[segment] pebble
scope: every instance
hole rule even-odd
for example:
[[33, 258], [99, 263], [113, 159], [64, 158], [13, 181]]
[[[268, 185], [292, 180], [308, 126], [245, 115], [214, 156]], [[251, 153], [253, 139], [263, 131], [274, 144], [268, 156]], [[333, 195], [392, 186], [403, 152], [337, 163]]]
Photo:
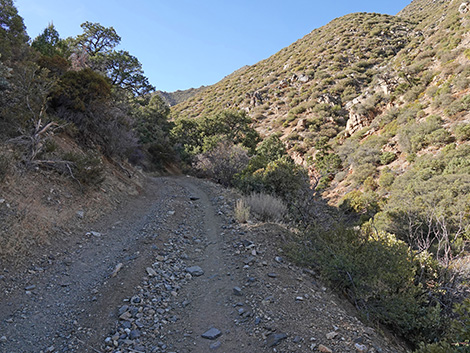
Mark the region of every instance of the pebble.
[[365, 345], [359, 343], [355, 343], [355, 348], [357, 352], [364, 353], [368, 351], [368, 347]]
[[156, 271], [152, 268], [151, 267], [147, 267], [146, 270], [149, 276], [152, 277], [156, 277], [158, 275]]
[[210, 349], [214, 349], [213, 350], [217, 349], [221, 346], [221, 342], [219, 341], [217, 341], [215, 342], [210, 345]]
[[211, 340], [215, 340], [216, 339], [222, 335], [222, 332], [216, 328], [212, 328], [210, 329], [201, 335], [201, 337], [207, 339]]
[[318, 347], [318, 351], [322, 352], [323, 353], [333, 353], [333, 351], [329, 348], [321, 344]]
[[237, 296], [243, 296], [243, 293], [241, 288], [239, 287], [234, 287], [233, 290], [233, 294]]
[[333, 331], [334, 332], [330, 332], [326, 334], [326, 338], [330, 340], [333, 339], [338, 336], [338, 333]]
[[273, 347], [278, 345], [281, 341], [286, 339], [287, 338], [287, 334], [283, 333], [272, 333], [268, 335], [266, 339], [266, 343], [268, 347]]
[[186, 272], [187, 272], [193, 276], [201, 276], [205, 273], [204, 272], [201, 267], [197, 266], [186, 267]]

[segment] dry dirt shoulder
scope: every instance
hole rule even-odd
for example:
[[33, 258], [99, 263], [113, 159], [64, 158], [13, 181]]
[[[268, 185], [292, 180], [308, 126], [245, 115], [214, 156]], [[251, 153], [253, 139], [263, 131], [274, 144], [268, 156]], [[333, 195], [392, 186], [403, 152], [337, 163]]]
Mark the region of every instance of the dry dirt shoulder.
[[401, 350], [350, 315], [326, 288], [309, 272], [290, 264], [283, 255], [281, 247], [287, 233], [281, 226], [265, 224], [241, 226], [235, 223], [232, 215], [234, 196], [228, 191], [208, 182], [186, 177], [169, 177], [150, 179], [143, 196], [134, 199], [89, 228], [90, 234], [76, 233], [76, 242], [43, 265], [21, 274], [6, 273], [0, 283], [0, 352], [207, 352], [213, 350], [224, 352], [309, 352], [313, 351], [354, 352], [361, 349], [368, 352], [397, 352]]

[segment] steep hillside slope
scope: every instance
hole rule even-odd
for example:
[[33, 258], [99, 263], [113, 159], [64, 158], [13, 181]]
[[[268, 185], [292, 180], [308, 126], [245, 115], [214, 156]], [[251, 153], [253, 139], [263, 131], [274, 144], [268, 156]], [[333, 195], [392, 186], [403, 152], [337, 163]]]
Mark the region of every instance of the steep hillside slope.
[[158, 94], [169, 106], [173, 106], [177, 104], [181, 103], [187, 100], [197, 94], [201, 92], [207, 87], [203, 86], [202, 86], [198, 88], [192, 88], [185, 90], [178, 90], [174, 92], [157, 91], [156, 94]]
[[[347, 182], [331, 184], [337, 187], [331, 195], [351, 191], [351, 177], [355, 172], [358, 182], [352, 182], [355, 189], [370, 175], [378, 178], [380, 169], [394, 161], [396, 171], [399, 175], [410, 165], [405, 158], [430, 146], [437, 148], [456, 139], [465, 140], [456, 136], [453, 129], [456, 123], [467, 121], [464, 114], [469, 74], [468, 65], [470, 56], [467, 50], [469, 22], [468, 4], [457, 1], [423, 1], [413, 2], [396, 16], [364, 13], [351, 14], [334, 20], [324, 27], [317, 29], [271, 57], [226, 78], [173, 109], [173, 118], [205, 116], [227, 109], [246, 110], [254, 120], [255, 126], [262, 135], [280, 134], [294, 157], [300, 162], [310, 166], [312, 174], [320, 174], [314, 163], [318, 145], [327, 142], [343, 159], [343, 168], [337, 181], [347, 178]], [[398, 128], [432, 115], [440, 115], [432, 129], [443, 132], [440, 137], [410, 149]], [[358, 146], [366, 142], [363, 138], [371, 135], [379, 142], [369, 142], [373, 147], [362, 148], [378, 156], [367, 171], [359, 170], [361, 163], [351, 161], [350, 145]]]

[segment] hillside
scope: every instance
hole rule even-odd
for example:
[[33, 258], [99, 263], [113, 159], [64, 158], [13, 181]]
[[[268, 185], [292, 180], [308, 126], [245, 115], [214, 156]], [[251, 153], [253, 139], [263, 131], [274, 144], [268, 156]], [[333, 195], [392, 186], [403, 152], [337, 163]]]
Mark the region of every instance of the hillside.
[[[361, 132], [361, 136], [380, 136], [382, 140], [378, 153], [390, 152], [395, 154], [400, 163], [396, 162], [397, 170], [409, 165], [404, 160], [410, 151], [398, 143], [396, 124], [410, 123], [408, 118], [399, 118], [415, 108], [414, 118], [424, 119], [431, 115], [438, 115], [444, 119], [442, 123], [451, 136], [454, 124], [467, 121], [464, 113], [445, 110], [452, 101], [455, 107], [468, 89], [468, 54], [465, 50], [468, 42], [468, 12], [466, 7], [455, 1], [414, 1], [396, 16], [362, 13], [351, 14], [334, 20], [324, 27], [317, 29], [271, 57], [228, 77], [172, 109], [172, 117], [182, 118], [212, 115], [228, 108], [247, 111], [254, 121], [256, 128], [264, 137], [276, 133], [281, 135], [293, 156], [314, 169], [314, 165], [306, 161], [313, 161], [316, 153], [315, 144], [326, 137], [337, 152], [351, 141], [361, 141], [356, 133]], [[446, 86], [448, 91], [444, 96], [450, 101], [441, 103]], [[442, 141], [435, 144], [437, 149]]]
[[192, 88], [185, 90], [178, 90], [174, 92], [157, 91], [156, 94], [158, 94], [170, 107], [183, 102], [204, 90], [207, 87], [203, 86], [202, 86], [198, 88]]

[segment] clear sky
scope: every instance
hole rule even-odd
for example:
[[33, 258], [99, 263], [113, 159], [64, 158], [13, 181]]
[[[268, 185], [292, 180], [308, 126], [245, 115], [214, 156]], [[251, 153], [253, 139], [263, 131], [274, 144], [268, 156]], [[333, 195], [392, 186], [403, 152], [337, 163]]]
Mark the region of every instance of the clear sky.
[[373, 12], [394, 15], [409, 4], [411, 0], [235, 0], [28, 0], [16, 0], [15, 4], [24, 20], [30, 37], [34, 38], [53, 22], [62, 38], [82, 34], [80, 24], [86, 21], [97, 22], [107, 27], [113, 26], [122, 39], [119, 49], [127, 50], [139, 59], [143, 66], [145, 74], [158, 90], [171, 91], [214, 84], [242, 66], [254, 64], [272, 55], [317, 28], [326, 24], [335, 18], [354, 12]]

